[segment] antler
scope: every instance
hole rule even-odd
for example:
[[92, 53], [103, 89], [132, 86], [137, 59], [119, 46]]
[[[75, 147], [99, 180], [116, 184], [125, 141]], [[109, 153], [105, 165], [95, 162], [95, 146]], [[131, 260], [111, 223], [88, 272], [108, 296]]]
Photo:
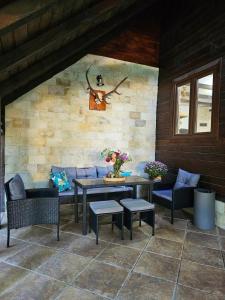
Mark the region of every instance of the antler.
[[107, 104], [111, 104], [107, 102], [106, 99], [106, 98], [110, 98], [108, 97], [113, 93], [117, 93], [115, 94], [122, 95], [117, 91], [118, 87], [129, 77], [126, 77], [120, 81], [113, 90], [112, 90], [104, 95], [103, 94], [103, 99]]
[[90, 69], [92, 65], [90, 65], [86, 72], [86, 79], [88, 84], [88, 88], [93, 95], [94, 95], [96, 103], [98, 104], [102, 102], [104, 100], [102, 99], [103, 100], [100, 99], [98, 94], [91, 86], [90, 82], [88, 78], [88, 74]]

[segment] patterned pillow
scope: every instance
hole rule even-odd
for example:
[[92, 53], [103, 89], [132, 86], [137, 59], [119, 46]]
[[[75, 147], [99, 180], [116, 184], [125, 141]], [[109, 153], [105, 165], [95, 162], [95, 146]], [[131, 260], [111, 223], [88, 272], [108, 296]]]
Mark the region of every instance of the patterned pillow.
[[71, 188], [71, 186], [66, 175], [65, 171], [60, 171], [62, 172], [55, 172], [50, 174], [50, 178], [53, 182], [56, 187], [58, 188], [59, 192], [64, 192], [62, 191], [70, 190]]

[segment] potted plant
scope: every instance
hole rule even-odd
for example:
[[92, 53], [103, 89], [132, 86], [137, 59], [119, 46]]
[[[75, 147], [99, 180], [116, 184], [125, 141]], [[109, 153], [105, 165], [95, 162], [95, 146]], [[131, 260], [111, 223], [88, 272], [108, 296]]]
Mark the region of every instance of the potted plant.
[[161, 178], [167, 174], [168, 170], [167, 165], [159, 161], [154, 161], [150, 162], [147, 162], [145, 168], [144, 167], [144, 172], [148, 174], [150, 179], [155, 180], [161, 180]]
[[126, 179], [120, 175], [121, 168], [123, 164], [132, 160], [129, 154], [121, 151], [119, 150], [115, 150], [107, 148], [101, 152], [101, 157], [105, 159], [106, 162], [111, 164], [112, 166], [113, 164], [113, 172], [109, 172], [109, 173], [107, 176], [107, 178], [114, 178], [121, 179], [119, 178]]

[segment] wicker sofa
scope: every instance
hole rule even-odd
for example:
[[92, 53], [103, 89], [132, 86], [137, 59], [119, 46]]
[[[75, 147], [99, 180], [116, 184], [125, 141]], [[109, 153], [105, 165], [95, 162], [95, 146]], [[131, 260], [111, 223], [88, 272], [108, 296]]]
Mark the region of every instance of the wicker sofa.
[[[86, 178], [88, 179], [103, 178], [108, 172], [112, 170], [112, 167], [104, 167], [98, 166], [82, 168], [72, 167], [62, 167], [52, 166], [51, 171], [53, 173], [58, 172], [65, 171], [66, 174], [72, 188], [72, 189], [65, 191], [59, 193], [60, 203], [74, 203], [74, 186], [73, 179], [77, 178], [80, 179]], [[121, 199], [130, 195], [133, 190], [132, 187], [119, 186], [117, 187], [111, 187], [99, 188], [91, 189], [87, 191], [88, 199], [102, 200], [111, 199]], [[79, 199], [80, 201], [82, 194], [82, 189], [78, 187], [78, 191]], [[50, 187], [54, 187], [53, 183], [50, 179]]]

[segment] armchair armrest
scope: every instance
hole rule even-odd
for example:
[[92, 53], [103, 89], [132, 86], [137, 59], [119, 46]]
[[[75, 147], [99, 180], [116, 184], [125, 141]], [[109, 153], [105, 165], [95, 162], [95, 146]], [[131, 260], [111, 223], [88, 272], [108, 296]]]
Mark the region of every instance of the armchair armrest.
[[154, 182], [153, 189], [154, 190], [159, 190], [168, 189], [172, 189], [174, 185], [173, 183], [165, 182]]
[[38, 188], [36, 189], [26, 189], [26, 192], [27, 198], [36, 198], [53, 197], [58, 197], [58, 189], [54, 188]]
[[182, 188], [174, 189], [173, 190], [172, 195], [172, 199], [174, 204], [174, 208], [177, 209], [188, 207], [192, 207], [193, 205], [194, 195], [194, 191], [195, 187], [180, 187]]

